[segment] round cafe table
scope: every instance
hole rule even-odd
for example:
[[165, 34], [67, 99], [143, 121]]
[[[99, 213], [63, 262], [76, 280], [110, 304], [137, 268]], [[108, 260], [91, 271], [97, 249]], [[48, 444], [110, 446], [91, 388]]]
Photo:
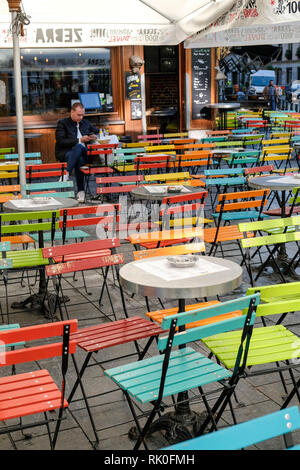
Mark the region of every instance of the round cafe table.
[[220, 115], [220, 126], [219, 126], [221, 130], [227, 129], [227, 113], [230, 111], [240, 108], [241, 104], [237, 102], [231, 102], [227, 103], [218, 103], [210, 104], [206, 105], [206, 107], [212, 109], [216, 109], [219, 111]]
[[[51, 197], [51, 203], [53, 199], [53, 204], [46, 204], [41, 201], [40, 203], [32, 203], [34, 198], [11, 200], [3, 204], [3, 208], [4, 212], [27, 212], [60, 210], [78, 206], [78, 201], [71, 198], [59, 198]], [[24, 300], [19, 302], [13, 302], [11, 307], [15, 309], [21, 309], [29, 305], [33, 308], [39, 308], [46, 317], [52, 318], [51, 314], [49, 314], [50, 310], [50, 305], [52, 302], [56, 302], [56, 295], [47, 292], [47, 282], [44, 267], [38, 268], [39, 273], [39, 288], [37, 293], [30, 296]], [[39, 248], [43, 248], [44, 246], [43, 232], [39, 232]], [[46, 297], [49, 304], [49, 308], [46, 307], [45, 303]], [[28, 205], [25, 203], [22, 207], [22, 201], [30, 201]], [[64, 297], [64, 301], [69, 301], [68, 297]]]
[[[204, 191], [202, 187], [179, 185], [177, 186], [183, 186], [184, 190], [179, 192], [168, 192], [166, 188], [169, 186], [172, 186], [172, 184], [163, 184], [159, 185], [145, 185], [137, 186], [129, 193], [136, 199], [150, 201], [162, 201], [165, 197], [169, 197], [196, 193]], [[160, 187], [161, 185], [161, 191], [159, 191]]]
[[[157, 257], [134, 261], [124, 265], [120, 270], [120, 283], [123, 289], [130, 293], [148, 297], [178, 300], [179, 312], [185, 311], [185, 300], [200, 297], [208, 297], [230, 293], [242, 283], [242, 270], [241, 266], [227, 259], [204, 256], [200, 256], [198, 262], [194, 267], [186, 268], [175, 268], [168, 262], [167, 257]], [[149, 434], [159, 429], [171, 430], [176, 436], [176, 428], [179, 423], [193, 430], [198, 428], [202, 418], [195, 412], [190, 409], [187, 391], [178, 395], [178, 404], [175, 411], [162, 416], [152, 424]]]
[[[38, 138], [42, 137], [43, 134], [39, 133], [34, 133], [24, 132], [25, 148], [25, 153], [28, 153], [28, 143], [30, 139]], [[17, 134], [14, 134], [9, 137], [13, 138], [17, 138]]]

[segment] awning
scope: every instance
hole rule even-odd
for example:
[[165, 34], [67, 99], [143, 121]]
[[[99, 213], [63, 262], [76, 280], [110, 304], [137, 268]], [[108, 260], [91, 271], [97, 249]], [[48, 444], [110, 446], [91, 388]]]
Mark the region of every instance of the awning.
[[[167, 45], [178, 44], [198, 31], [204, 29], [233, 7], [235, 0], [107, 0], [52, 0], [48, 2], [44, 0], [22, 0], [23, 9], [30, 18], [30, 24], [24, 28], [25, 36], [20, 38], [20, 47], [77, 47], [131, 45]], [[12, 40], [8, 30], [11, 19], [8, 8], [7, 0], [0, 0], [0, 48], [12, 46]]]
[[200, 31], [185, 41], [185, 48], [191, 48], [214, 47], [222, 46], [226, 47], [261, 44], [276, 44], [300, 42], [300, 2], [296, 1], [276, 0], [241, 0], [236, 2], [230, 13], [224, 15], [214, 22], [205, 30]]

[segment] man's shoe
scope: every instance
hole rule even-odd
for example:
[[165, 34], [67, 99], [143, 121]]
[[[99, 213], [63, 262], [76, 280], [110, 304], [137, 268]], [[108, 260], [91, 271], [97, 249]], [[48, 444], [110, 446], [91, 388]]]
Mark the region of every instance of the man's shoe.
[[77, 200], [79, 203], [83, 203], [85, 200], [85, 192], [83, 191], [79, 191], [77, 195]]
[[69, 175], [70, 174], [64, 174], [62, 179], [62, 177], [60, 177], [59, 182], [65, 182], [70, 180]]

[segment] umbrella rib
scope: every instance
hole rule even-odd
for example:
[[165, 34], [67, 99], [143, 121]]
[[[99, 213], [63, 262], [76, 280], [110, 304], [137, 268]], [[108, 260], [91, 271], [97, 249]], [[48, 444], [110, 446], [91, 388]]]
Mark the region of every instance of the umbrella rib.
[[164, 18], [168, 20], [171, 23], [175, 23], [174, 20], [162, 13], [157, 9], [155, 8], [150, 4], [146, 1], [144, 0], [139, 0], [140, 2], [141, 3], [147, 6], [160, 15]]

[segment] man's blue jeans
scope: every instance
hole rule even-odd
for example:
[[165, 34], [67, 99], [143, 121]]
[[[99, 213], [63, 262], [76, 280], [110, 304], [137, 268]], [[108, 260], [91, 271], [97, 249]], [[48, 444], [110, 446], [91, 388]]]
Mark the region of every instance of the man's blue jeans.
[[276, 110], [276, 106], [277, 102], [276, 104], [276, 99], [275, 97], [271, 97], [270, 100], [271, 110], [275, 111]]
[[87, 157], [87, 148], [80, 144], [76, 144], [74, 147], [65, 154], [65, 160], [67, 163], [67, 170], [70, 176], [74, 168], [78, 192], [84, 190], [84, 174], [80, 171], [80, 167], [85, 165], [88, 160]]

